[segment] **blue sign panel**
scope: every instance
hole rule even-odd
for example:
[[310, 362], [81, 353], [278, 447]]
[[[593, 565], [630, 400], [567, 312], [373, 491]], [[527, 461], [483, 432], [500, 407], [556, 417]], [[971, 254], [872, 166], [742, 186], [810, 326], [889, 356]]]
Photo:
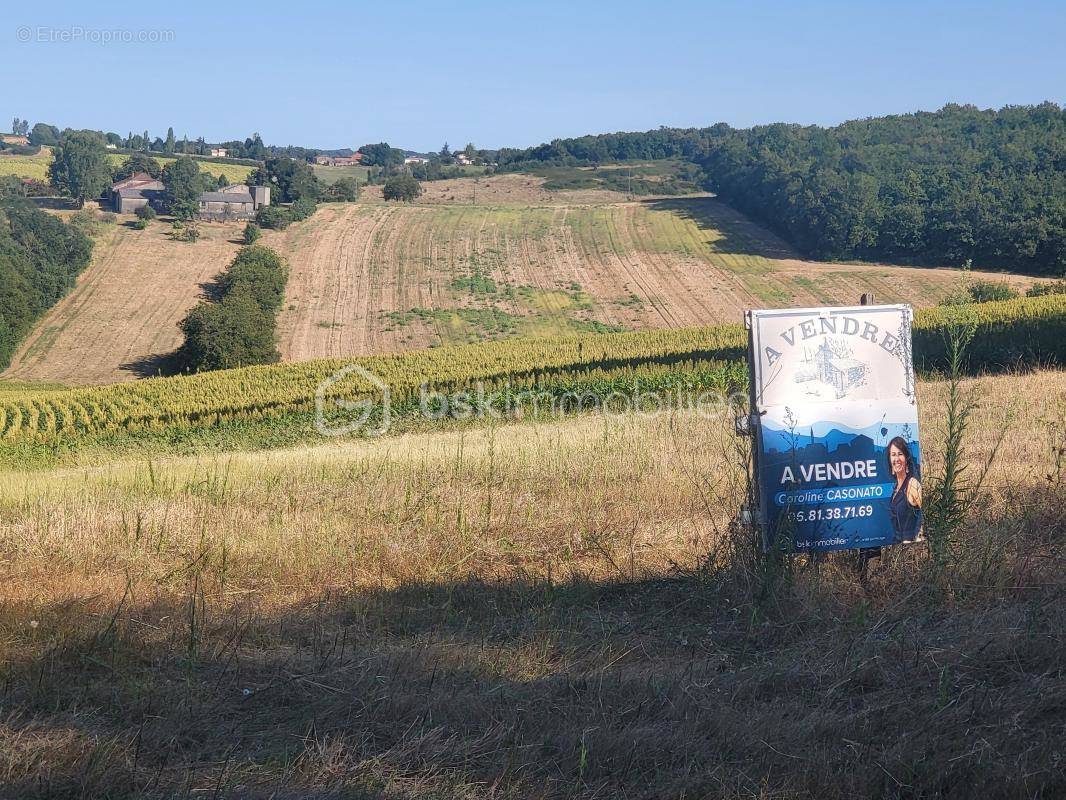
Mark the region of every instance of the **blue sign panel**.
[[910, 345], [910, 309], [906, 306], [755, 311], [750, 316], [754, 408], [758, 417], [756, 459], [760, 521], [766, 546], [790, 552], [879, 547], [920, 538], [922, 531], [920, 449]]
[[911, 422], [884, 422], [857, 431], [844, 424], [823, 425], [819, 434], [814, 427], [804, 432], [762, 425], [759, 477], [770, 542], [787, 536], [787, 549], [805, 551], [885, 546], [916, 538], [921, 522], [921, 509], [916, 507], [914, 520], [901, 519], [895, 524], [892, 515], [892, 497], [899, 494], [889, 453], [890, 449], [910, 455], [912, 480], [919, 481], [919, 449], [916, 426]]

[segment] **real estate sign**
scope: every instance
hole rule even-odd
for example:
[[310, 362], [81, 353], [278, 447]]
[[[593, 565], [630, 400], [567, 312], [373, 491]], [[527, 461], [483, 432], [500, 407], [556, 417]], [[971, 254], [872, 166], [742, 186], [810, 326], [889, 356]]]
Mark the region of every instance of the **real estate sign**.
[[750, 311], [747, 316], [752, 401], [755, 418], [755, 456], [758, 485], [758, 517], [766, 547], [777, 546], [786, 551], [818, 551], [885, 546], [921, 536], [920, 449], [911, 346], [911, 307], [903, 305]]

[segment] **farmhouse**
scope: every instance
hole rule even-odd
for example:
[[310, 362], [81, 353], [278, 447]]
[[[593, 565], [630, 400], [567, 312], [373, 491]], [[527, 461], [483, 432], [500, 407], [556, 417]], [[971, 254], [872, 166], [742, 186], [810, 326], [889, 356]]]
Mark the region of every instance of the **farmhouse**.
[[23, 135], [9, 134], [0, 134], [0, 142], [6, 145], [19, 146], [25, 146], [29, 144], [29, 140], [27, 136]]
[[249, 186], [245, 184], [236, 184], [211, 192], [205, 192], [200, 195], [198, 216], [202, 220], [212, 220], [217, 221], [251, 219], [259, 208], [270, 205], [270, 188], [266, 186]]
[[210, 153], [211, 157], [228, 157], [228, 149], [226, 148], [216, 147], [218, 148], [211, 148]]
[[357, 166], [361, 164], [362, 154], [357, 151], [351, 156], [332, 156], [322, 155], [316, 156], [314, 160], [316, 165], [329, 166]]
[[424, 164], [428, 163], [429, 159], [421, 156], [408, 156], [404, 158], [404, 163], [408, 165], [413, 164]]
[[133, 213], [137, 208], [150, 205], [161, 211], [164, 199], [165, 187], [161, 181], [143, 172], [139, 172], [113, 184], [111, 189], [112, 203], [113, 210], [119, 213]]

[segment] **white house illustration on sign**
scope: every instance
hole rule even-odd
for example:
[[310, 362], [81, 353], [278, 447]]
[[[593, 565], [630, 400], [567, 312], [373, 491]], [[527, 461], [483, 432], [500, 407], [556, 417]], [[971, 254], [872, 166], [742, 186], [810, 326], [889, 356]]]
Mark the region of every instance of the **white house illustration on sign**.
[[831, 346], [828, 337], [820, 345], [812, 356], [809, 352], [803, 362], [804, 368], [798, 371], [795, 378], [796, 383], [816, 381], [831, 389], [837, 399], [845, 397], [852, 388], [863, 385], [869, 367], [866, 363], [850, 357], [850, 351], [842, 342], [836, 342]]

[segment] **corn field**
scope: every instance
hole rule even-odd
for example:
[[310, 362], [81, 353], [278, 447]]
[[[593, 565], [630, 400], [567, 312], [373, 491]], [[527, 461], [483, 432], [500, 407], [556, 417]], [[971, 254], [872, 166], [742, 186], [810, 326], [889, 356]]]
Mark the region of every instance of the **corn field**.
[[[561, 391], [573, 388], [595, 391], [664, 384], [673, 375], [688, 375], [690, 388], [730, 389], [744, 384], [746, 333], [740, 324], [668, 330], [515, 340], [362, 357], [243, 368], [89, 388], [49, 389], [0, 385], [0, 441], [51, 440], [120, 431], [152, 431], [185, 426], [211, 426], [226, 420], [262, 420], [314, 409], [317, 390], [323, 398], [382, 397], [382, 387], [388, 387], [390, 405], [400, 408], [415, 401], [423, 387], [442, 392], [458, 392], [478, 384], [489, 388], [528, 389], [549, 386]], [[1018, 366], [1045, 366], [1066, 362], [1066, 296], [1047, 296], [973, 305], [918, 310], [914, 328], [914, 359], [919, 370], [936, 370], [945, 356], [944, 331], [953, 323], [964, 322], [977, 327], [970, 354], [972, 371]], [[349, 365], [357, 365], [382, 383], [377, 385], [355, 369], [322, 388], [322, 383]]]

